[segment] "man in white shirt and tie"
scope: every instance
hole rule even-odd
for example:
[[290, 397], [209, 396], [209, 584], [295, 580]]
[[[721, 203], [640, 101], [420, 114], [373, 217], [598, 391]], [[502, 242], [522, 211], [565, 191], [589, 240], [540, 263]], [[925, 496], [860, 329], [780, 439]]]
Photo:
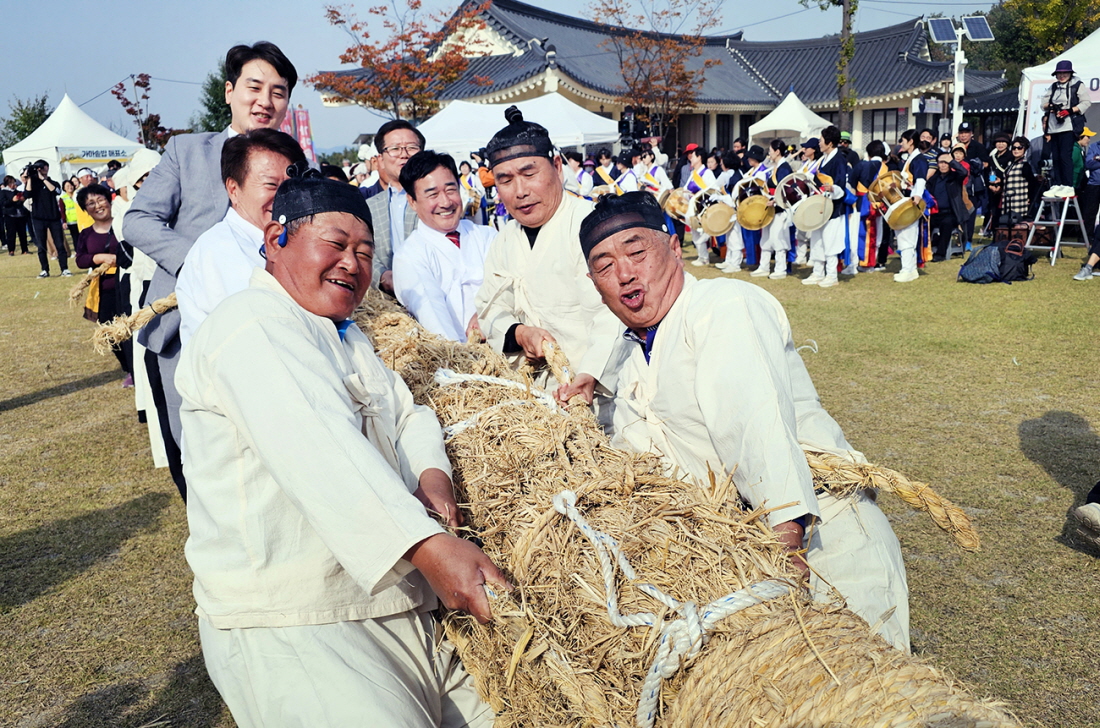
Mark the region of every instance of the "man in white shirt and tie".
[[400, 172], [400, 183], [407, 195], [410, 206], [415, 212], [420, 223], [393, 255], [393, 283], [396, 297], [425, 328], [448, 339], [461, 342], [485, 340], [478, 325], [474, 298], [483, 281], [484, 262], [497, 231], [489, 226], [477, 225], [462, 217], [463, 207], [457, 169], [451, 155], [425, 150], [410, 158]]

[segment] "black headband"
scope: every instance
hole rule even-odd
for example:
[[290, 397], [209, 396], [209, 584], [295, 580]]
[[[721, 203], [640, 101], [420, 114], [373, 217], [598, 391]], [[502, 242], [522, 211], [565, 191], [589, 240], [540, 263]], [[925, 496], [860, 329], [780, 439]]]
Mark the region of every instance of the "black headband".
[[373, 233], [372, 217], [366, 202], [357, 187], [320, 176], [316, 170], [309, 169], [300, 163], [287, 168], [290, 177], [279, 186], [272, 204], [272, 219], [284, 225], [293, 220], [327, 212], [345, 212], [362, 219]]
[[645, 228], [668, 234], [669, 230], [663, 209], [652, 194], [643, 191], [627, 192], [621, 196], [607, 195], [599, 198], [593, 210], [581, 223], [579, 235], [581, 248], [586, 260], [592, 251], [600, 242], [621, 231], [636, 228]]
[[491, 168], [506, 161], [522, 157], [541, 157], [549, 159], [553, 157], [554, 147], [547, 130], [539, 124], [523, 120], [522, 112], [515, 106], [510, 106], [504, 113], [509, 124], [495, 134], [485, 148], [487, 160]]

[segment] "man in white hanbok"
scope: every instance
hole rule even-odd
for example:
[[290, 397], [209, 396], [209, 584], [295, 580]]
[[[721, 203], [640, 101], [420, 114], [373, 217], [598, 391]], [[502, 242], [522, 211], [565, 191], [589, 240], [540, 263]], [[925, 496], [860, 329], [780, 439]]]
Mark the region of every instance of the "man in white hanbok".
[[280, 131], [263, 128], [229, 138], [222, 147], [221, 162], [222, 177], [230, 202], [230, 208], [223, 219], [197, 239], [185, 258], [177, 279], [176, 293], [180, 317], [181, 344], [185, 347], [199, 325], [222, 300], [247, 287], [253, 270], [265, 266], [259, 249], [263, 246], [263, 228], [271, 219], [271, 206], [278, 186], [288, 178], [287, 167], [296, 163], [305, 164], [305, 155], [294, 138]]
[[451, 340], [460, 342], [484, 340], [477, 320], [474, 298], [483, 280], [485, 258], [498, 231], [462, 218], [463, 207], [457, 170], [452, 156], [425, 150], [411, 157], [401, 171], [400, 180], [420, 223], [393, 256], [393, 283], [396, 297], [421, 324], [430, 331]]
[[189, 536], [184, 551], [193, 572], [199, 631], [207, 671], [240, 728], [304, 725], [336, 728], [355, 725], [430, 727], [492, 726], [493, 710], [483, 703], [432, 615], [438, 601], [488, 621], [487, 582], [508, 590], [507, 580], [477, 546], [447, 533], [432, 513], [452, 527], [461, 525], [440, 428], [433, 412], [416, 404], [402, 380], [382, 364], [365, 334], [349, 319], [371, 284], [373, 245], [368, 208], [359, 191], [350, 185], [315, 177], [293, 178], [282, 185], [274, 203], [274, 220], [265, 227], [266, 268], [253, 271], [249, 288], [225, 299], [202, 323], [183, 352], [177, 375], [187, 458]]
[[[592, 278], [604, 301], [626, 327], [615, 360], [620, 363], [614, 400], [612, 441], [616, 446], [660, 455], [669, 471], [705, 484], [713, 471], [720, 478], [731, 474], [740, 496], [753, 508], [771, 508], [765, 519], [790, 553], [794, 565], [809, 576], [809, 585], [817, 599], [829, 600], [834, 587], [852, 609], [898, 649], [909, 649], [908, 590], [899, 545], [887, 520], [866, 491], [843, 499], [815, 489], [803, 449], [831, 452], [859, 463], [865, 460], [846, 440], [838, 424], [823, 408], [802, 359], [795, 350], [789, 324], [781, 305], [762, 288], [731, 279], [696, 280], [682, 270], [679, 241], [665, 229], [664, 216], [651, 195], [635, 194], [602, 200], [581, 227], [580, 237]], [[592, 395], [592, 382], [562, 388], [557, 396]], [[733, 379], [727, 375], [731, 356], [754, 377]]]
[[[524, 120], [513, 106], [505, 113], [511, 123], [495, 135], [486, 149], [500, 197], [512, 218], [493, 242], [485, 264], [484, 281], [475, 299], [480, 326], [492, 348], [512, 358], [517, 365], [526, 360], [539, 364], [544, 357], [543, 341], [556, 342], [577, 371], [598, 379], [613, 373], [604, 369], [618, 334], [619, 324], [585, 278], [587, 267], [577, 244], [580, 221], [592, 210], [592, 203], [564, 192], [561, 181], [560, 160], [554, 158], [553, 145], [544, 127]], [[548, 372], [541, 372], [536, 379], [543, 387], [557, 384]]]

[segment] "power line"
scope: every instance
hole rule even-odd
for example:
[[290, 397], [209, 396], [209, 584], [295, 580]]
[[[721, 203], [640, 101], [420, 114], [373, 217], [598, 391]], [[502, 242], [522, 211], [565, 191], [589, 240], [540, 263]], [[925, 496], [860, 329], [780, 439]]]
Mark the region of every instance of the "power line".
[[105, 94], [109, 92], [119, 84], [124, 82], [132, 76], [128, 75], [115, 84], [114, 84], [98, 94], [77, 106], [81, 107], [85, 105]]
[[719, 36], [739, 30], [787, 18], [809, 10], [812, 8], [804, 8], [783, 15], [756, 22], [738, 26], [734, 28], [727, 29], [713, 34]]
[[[966, 6], [973, 7], [976, 5], [983, 5], [986, 3], [976, 2], [922, 2], [918, 3], [922, 6]], [[906, 0], [901, 1], [897, 0], [863, 0], [861, 1], [875, 4], [912, 6], [914, 4]]]
[[156, 77], [151, 77], [150, 75], [150, 80], [155, 80], [165, 82], [181, 84], [194, 85], [204, 85], [200, 82], [183, 81], [177, 80], [167, 79]]

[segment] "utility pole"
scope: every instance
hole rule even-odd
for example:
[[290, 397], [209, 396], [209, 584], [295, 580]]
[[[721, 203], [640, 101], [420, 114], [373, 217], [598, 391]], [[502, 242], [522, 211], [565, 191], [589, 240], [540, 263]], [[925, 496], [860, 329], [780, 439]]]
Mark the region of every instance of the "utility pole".
[[855, 43], [852, 34], [852, 21], [856, 8], [857, 0], [842, 0], [841, 4], [843, 17], [841, 35], [841, 46], [837, 69], [839, 101], [838, 127], [844, 131], [854, 131], [853, 123], [854, 91], [851, 76], [849, 72], [850, 66], [855, 54]]

